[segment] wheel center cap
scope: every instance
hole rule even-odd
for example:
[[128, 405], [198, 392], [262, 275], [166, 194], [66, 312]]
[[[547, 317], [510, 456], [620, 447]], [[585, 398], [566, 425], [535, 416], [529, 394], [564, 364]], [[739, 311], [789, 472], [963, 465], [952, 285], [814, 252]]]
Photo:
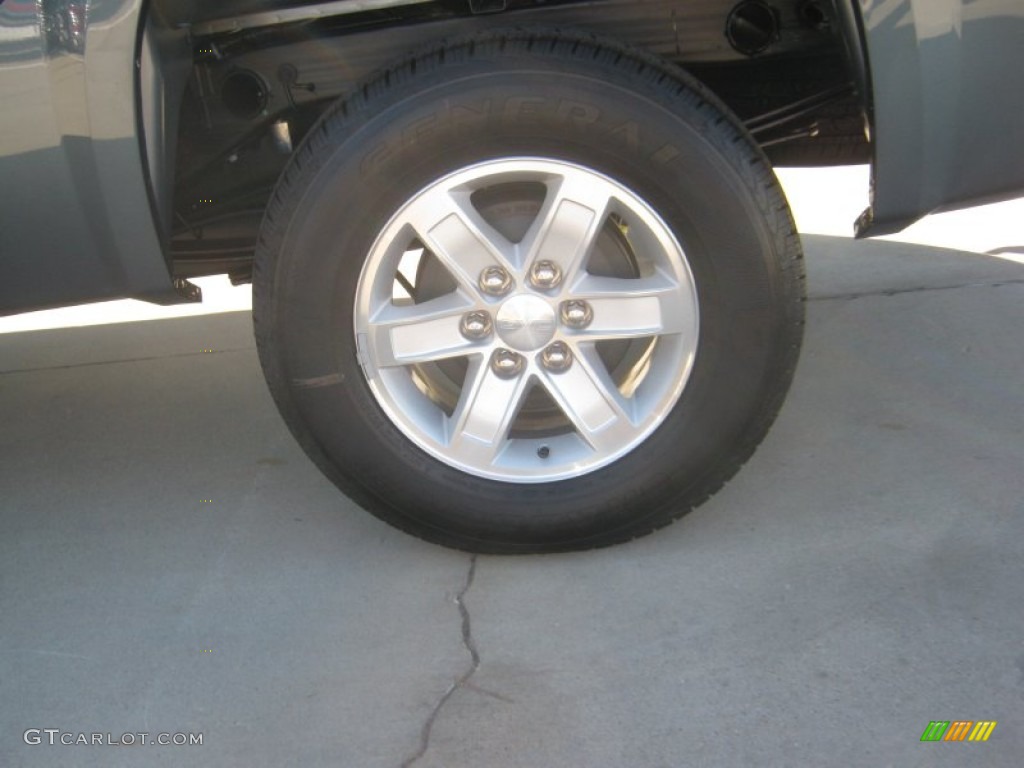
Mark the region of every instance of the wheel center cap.
[[556, 328], [555, 311], [544, 301], [538, 297], [530, 295], [519, 295], [509, 299], [502, 304], [496, 315], [496, 326], [499, 337], [509, 346], [520, 351], [531, 351], [543, 347], [553, 338]]

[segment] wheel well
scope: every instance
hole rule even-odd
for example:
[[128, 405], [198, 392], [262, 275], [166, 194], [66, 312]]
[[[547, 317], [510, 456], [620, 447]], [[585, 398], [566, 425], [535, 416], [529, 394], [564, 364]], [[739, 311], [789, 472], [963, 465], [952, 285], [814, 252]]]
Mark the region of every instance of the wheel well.
[[[776, 164], [827, 165], [868, 161], [870, 149], [864, 135], [864, 79], [850, 50], [845, 0], [606, 0], [599, 2], [520, 0], [362, 0], [358, 2], [303, 3], [238, 0], [210, 3], [152, 0], [146, 36], [158, 38], [151, 30], [188, 30], [187, 73], [176, 92], [163, 93], [165, 119], [167, 174], [154, 174], [155, 197], [167, 200], [166, 238], [176, 277], [228, 273], [236, 282], [250, 279], [253, 248], [264, 208], [291, 153], [330, 102], [358, 87], [374, 72], [429, 41], [472, 34], [500, 26], [562, 28], [585, 31], [633, 46], [683, 67], [713, 90], [738, 116]], [[154, 49], [167, 56], [180, 56], [181, 45]], [[148, 146], [150, 160], [160, 154]]]

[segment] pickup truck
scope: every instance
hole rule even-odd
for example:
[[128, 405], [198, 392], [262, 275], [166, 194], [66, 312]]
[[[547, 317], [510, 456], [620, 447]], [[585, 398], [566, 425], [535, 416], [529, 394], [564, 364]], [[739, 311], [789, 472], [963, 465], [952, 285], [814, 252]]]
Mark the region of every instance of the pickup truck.
[[201, 300], [191, 278], [218, 273], [253, 285], [255, 334], [266, 380], [286, 423], [309, 456], [341, 490], [390, 524], [434, 542], [478, 552], [540, 552], [610, 545], [664, 526], [718, 490], [754, 452], [783, 402], [798, 359], [804, 313], [801, 243], [772, 166], [867, 163], [872, 167], [872, 203], [854, 225], [859, 237], [895, 232], [929, 212], [1020, 195], [1024, 186], [1024, 5], [1016, 0], [332, 0], [1, 0], [0, 16], [0, 311], [6, 313], [119, 296], [169, 303]]

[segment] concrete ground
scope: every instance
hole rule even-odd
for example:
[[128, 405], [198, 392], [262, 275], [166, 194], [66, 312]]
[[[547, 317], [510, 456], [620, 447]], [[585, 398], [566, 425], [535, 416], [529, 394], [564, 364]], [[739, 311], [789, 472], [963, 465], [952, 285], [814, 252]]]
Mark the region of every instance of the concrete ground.
[[[626, 546], [569, 556], [475, 558], [419, 542], [380, 523], [341, 496], [305, 459], [280, 421], [261, 381], [247, 312], [0, 335], [0, 766], [418, 766], [435, 768], [739, 766], [1019, 766], [1024, 744], [1024, 265], [983, 256], [903, 244], [808, 236], [809, 316], [804, 353], [792, 392], [772, 433], [750, 463], [719, 495], [672, 527]], [[202, 746], [62, 746], [59, 742], [98, 732], [117, 741], [139, 732], [202, 734]], [[997, 720], [988, 743], [920, 743], [932, 720]], [[26, 730], [39, 729], [40, 744], [25, 744]]]

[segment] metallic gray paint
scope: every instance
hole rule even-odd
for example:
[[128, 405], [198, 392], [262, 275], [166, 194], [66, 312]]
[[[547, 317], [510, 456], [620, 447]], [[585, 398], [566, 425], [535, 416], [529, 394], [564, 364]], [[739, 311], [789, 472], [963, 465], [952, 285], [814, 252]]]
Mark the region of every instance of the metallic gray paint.
[[[39, 3], [6, 1], [0, 8], [0, 145], [0, 242], [4, 279], [0, 281], [0, 310], [4, 313], [70, 302], [128, 295], [170, 299], [174, 291], [156, 228], [146, 181], [136, 111], [136, 58], [142, 0], [93, 0], [87, 3], [44, 0]], [[76, 11], [84, 16], [86, 27], [72, 17]]]
[[858, 236], [882, 235], [898, 231], [927, 213], [1024, 195], [1024, 3], [1019, 0], [859, 0], [873, 87], [874, 154], [872, 207], [858, 224]]
[[[144, 44], [140, 19], [146, 0], [7, 0], [0, 5], [0, 177], [0, 245], [4, 279], [0, 281], [0, 313], [92, 299], [130, 295], [165, 301], [178, 301], [161, 241], [169, 221], [178, 101], [190, 54], [185, 34], [174, 27], [192, 15], [195, 6], [186, 0], [154, 0], [152, 7], [175, 19], [162, 24], [149, 17]], [[837, 0], [852, 70], [871, 116], [874, 158], [872, 206], [858, 225], [860, 237], [895, 232], [929, 212], [1024, 194], [1024, 0]]]

